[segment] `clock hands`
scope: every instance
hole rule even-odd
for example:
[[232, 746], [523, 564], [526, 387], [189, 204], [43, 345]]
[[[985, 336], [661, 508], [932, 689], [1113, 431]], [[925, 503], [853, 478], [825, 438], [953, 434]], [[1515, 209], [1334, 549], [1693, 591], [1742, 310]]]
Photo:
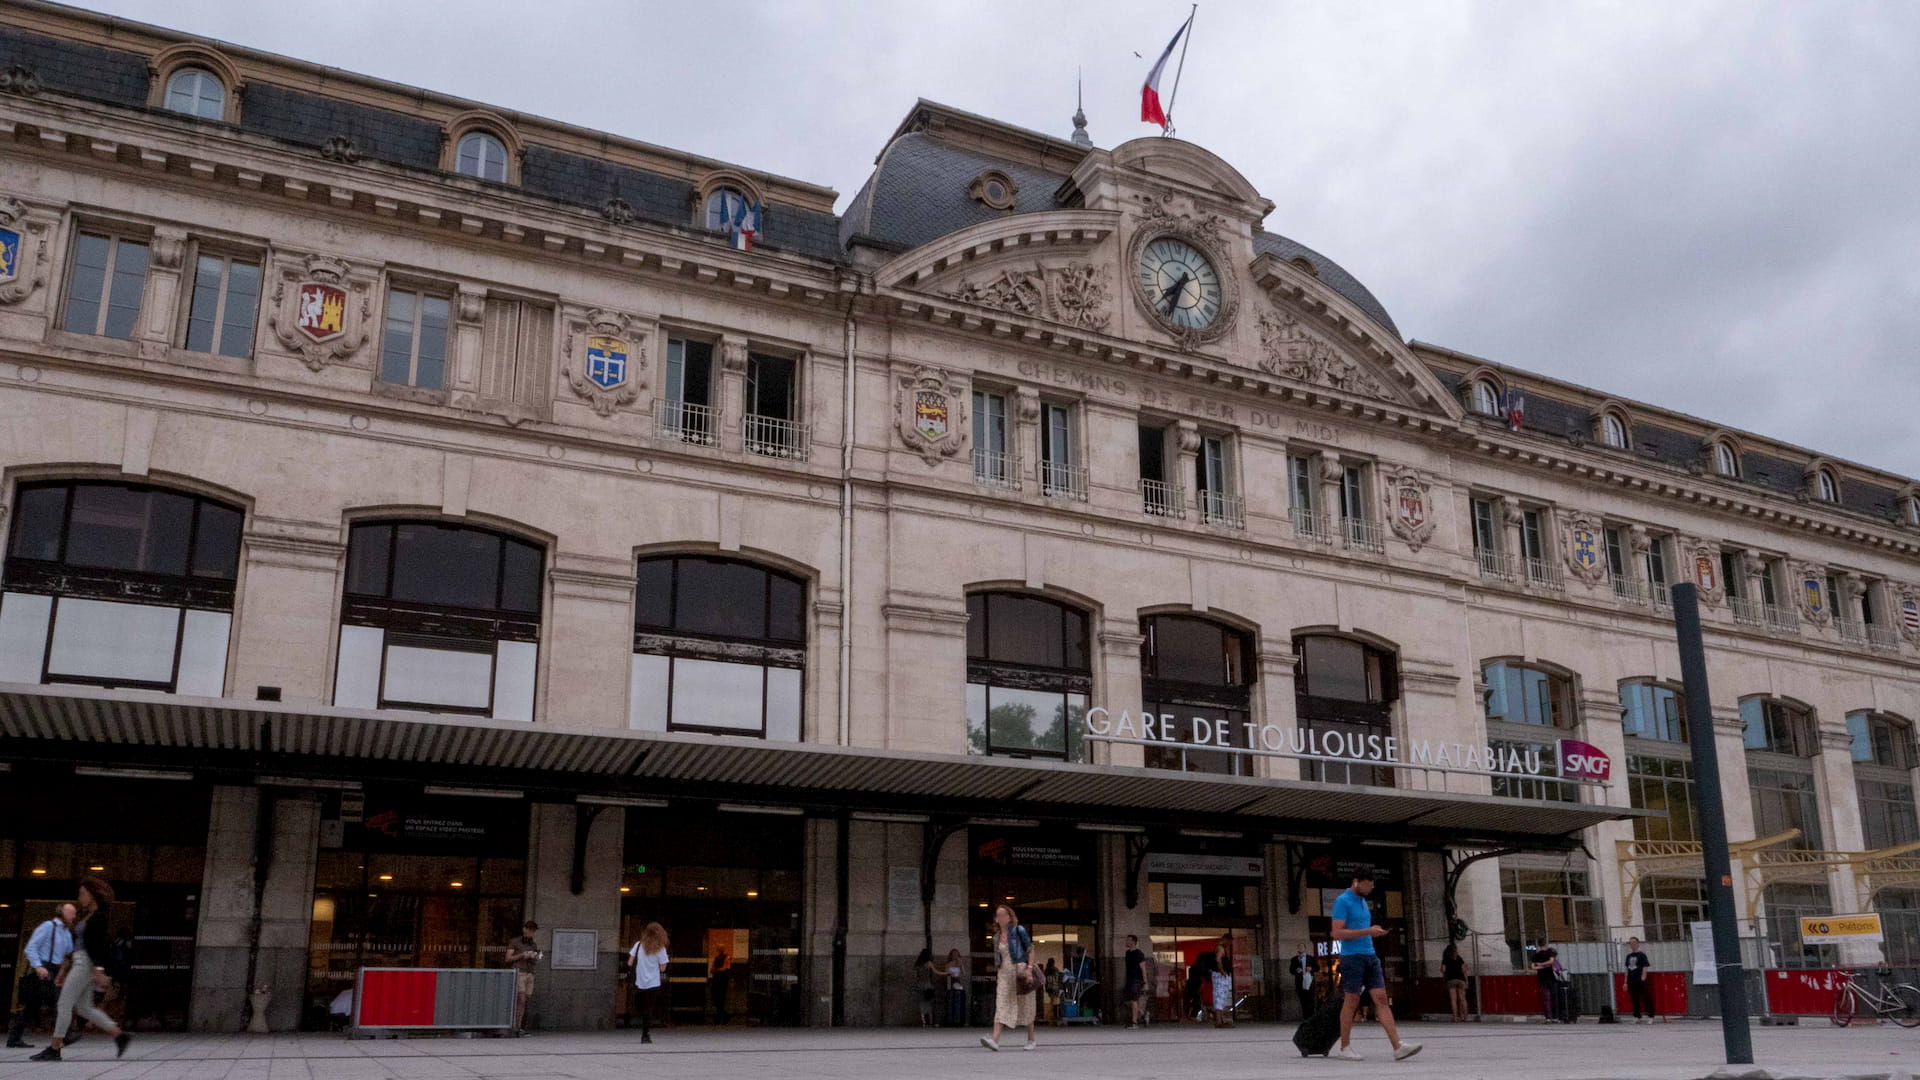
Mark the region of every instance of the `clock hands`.
[[1183, 271], [1179, 279], [1162, 292], [1162, 307], [1165, 314], [1170, 317], [1187, 284], [1192, 280], [1189, 272]]

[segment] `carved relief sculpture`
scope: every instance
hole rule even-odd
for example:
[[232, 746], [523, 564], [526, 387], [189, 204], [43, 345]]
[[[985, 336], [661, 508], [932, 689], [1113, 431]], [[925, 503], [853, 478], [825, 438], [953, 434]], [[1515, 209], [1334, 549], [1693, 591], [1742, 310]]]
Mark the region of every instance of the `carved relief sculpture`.
[[280, 279], [276, 284], [267, 321], [277, 340], [285, 349], [299, 354], [310, 370], [317, 372], [329, 364], [347, 360], [368, 341], [372, 310], [370, 281], [352, 275], [348, 262], [329, 256], [309, 254], [298, 268], [282, 266]]
[[1110, 291], [1105, 270], [1091, 263], [1054, 268], [1046, 275], [1047, 293], [1053, 317], [1060, 323], [1095, 332], [1106, 332], [1110, 321], [1108, 306]]
[[895, 426], [903, 441], [930, 465], [937, 465], [942, 459], [956, 456], [965, 444], [966, 400], [965, 387], [949, 373], [939, 368], [922, 366], [897, 379], [895, 400], [896, 416]]
[[647, 367], [646, 338], [636, 330], [635, 321], [623, 314], [596, 309], [569, 321], [563, 347], [562, 371], [570, 388], [603, 418], [634, 402], [645, 383], [644, 376]]
[[1382, 464], [1383, 490], [1388, 506], [1387, 521], [1392, 532], [1416, 552], [1430, 541], [1436, 527], [1431, 482], [1417, 470], [1401, 465]]
[[1722, 570], [1717, 547], [1697, 538], [1682, 537], [1679, 544], [1683, 570], [1698, 588], [1701, 603], [1718, 607], [1726, 597], [1726, 583], [1721, 580]]
[[1605, 579], [1609, 571], [1604, 544], [1604, 526], [1600, 519], [1591, 513], [1576, 510], [1566, 518], [1566, 562], [1575, 577], [1590, 585], [1597, 585]]
[[1001, 272], [998, 276], [983, 282], [966, 281], [950, 294], [955, 300], [1031, 317], [1041, 317], [1044, 313], [1045, 288], [1041, 270], [1037, 267], [1031, 271], [1010, 269]]
[[1897, 604], [1900, 630], [1909, 642], [1920, 647], [1920, 588], [1912, 585], [1904, 585], [1900, 587]]
[[1383, 383], [1360, 364], [1344, 356], [1327, 341], [1307, 328], [1290, 312], [1270, 312], [1262, 315], [1260, 322], [1261, 357], [1257, 364], [1262, 370], [1281, 378], [1311, 385], [1323, 385], [1339, 391], [1390, 401], [1396, 399]]
[[1823, 569], [1810, 564], [1798, 563], [1793, 565], [1794, 575], [1791, 583], [1802, 618], [1816, 625], [1824, 626], [1831, 620], [1835, 599], [1827, 595], [1826, 578]]
[[14, 198], [0, 198], [0, 304], [16, 304], [25, 300], [44, 283], [47, 241], [49, 226], [47, 222], [28, 219], [26, 206]]

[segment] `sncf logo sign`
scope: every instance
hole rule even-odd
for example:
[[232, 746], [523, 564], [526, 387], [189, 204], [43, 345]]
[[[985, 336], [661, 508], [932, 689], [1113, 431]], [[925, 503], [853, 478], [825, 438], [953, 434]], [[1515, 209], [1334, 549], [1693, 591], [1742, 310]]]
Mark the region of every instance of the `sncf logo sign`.
[[1611, 762], [1609, 756], [1597, 747], [1579, 740], [1561, 739], [1558, 745], [1559, 774], [1564, 779], [1603, 782], [1610, 779]]

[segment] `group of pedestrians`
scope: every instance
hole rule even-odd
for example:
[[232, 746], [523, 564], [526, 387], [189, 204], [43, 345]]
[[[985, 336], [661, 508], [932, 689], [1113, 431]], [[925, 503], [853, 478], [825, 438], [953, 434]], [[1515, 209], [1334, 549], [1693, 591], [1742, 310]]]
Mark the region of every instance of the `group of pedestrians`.
[[51, 1043], [28, 1060], [43, 1062], [61, 1061], [63, 1050], [79, 1040], [71, 1031], [75, 1017], [85, 1020], [113, 1040], [117, 1057], [124, 1054], [131, 1037], [96, 1005], [96, 995], [105, 993], [115, 979], [124, 978], [125, 972], [113, 969], [118, 955], [113, 948], [109, 909], [115, 894], [105, 879], [89, 876], [79, 881], [74, 902], [59, 905], [53, 916], [32, 931], [25, 951], [28, 969], [20, 978], [21, 1006], [8, 1031], [6, 1048], [31, 1049], [25, 1038], [26, 1030], [50, 1004], [54, 1014]]
[[943, 961], [936, 962], [931, 948], [923, 948], [914, 962], [916, 1001], [922, 1027], [946, 1026], [955, 1027], [966, 1026], [967, 967], [958, 948], [950, 949]]

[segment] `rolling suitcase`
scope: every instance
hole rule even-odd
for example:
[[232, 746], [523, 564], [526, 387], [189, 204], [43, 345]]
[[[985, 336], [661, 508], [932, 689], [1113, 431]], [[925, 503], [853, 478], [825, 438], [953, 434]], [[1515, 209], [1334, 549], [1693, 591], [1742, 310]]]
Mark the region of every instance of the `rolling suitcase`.
[[1342, 1000], [1337, 998], [1321, 1004], [1314, 1013], [1303, 1020], [1293, 1036], [1293, 1041], [1303, 1057], [1314, 1056], [1328, 1056], [1339, 1040]]

